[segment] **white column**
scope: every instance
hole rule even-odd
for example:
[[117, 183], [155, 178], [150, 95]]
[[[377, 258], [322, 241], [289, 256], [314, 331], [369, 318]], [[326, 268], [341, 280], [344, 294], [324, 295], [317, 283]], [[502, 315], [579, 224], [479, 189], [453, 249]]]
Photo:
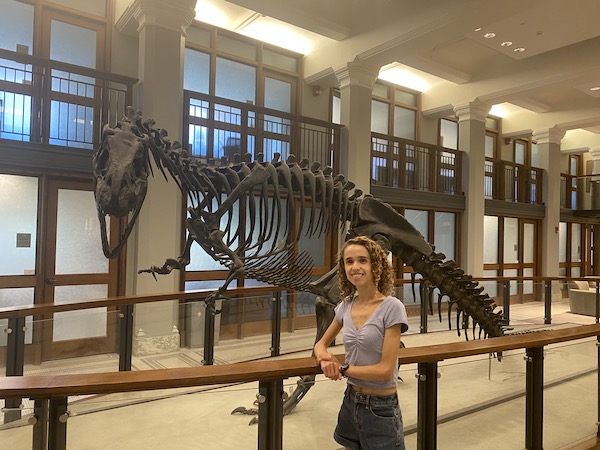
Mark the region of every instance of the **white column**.
[[542, 223], [542, 260], [541, 275], [551, 277], [559, 276], [559, 236], [558, 232], [560, 220], [560, 158], [561, 154], [560, 143], [566, 132], [556, 128], [550, 128], [533, 131], [532, 139], [537, 142], [540, 167], [546, 171], [543, 186], [543, 201], [546, 207], [545, 216]]
[[[139, 23], [139, 63], [138, 76], [140, 80], [139, 105], [144, 118], [153, 118], [156, 122], [155, 127], [167, 130], [172, 141], [181, 139], [183, 100], [183, 59], [185, 44], [185, 31], [194, 18], [195, 0], [136, 0], [132, 5], [134, 18]], [[128, 292], [132, 294], [143, 294], [180, 291], [180, 274], [177, 270], [168, 275], [159, 275], [157, 282], [149, 273], [137, 274], [137, 270], [149, 268], [153, 265], [162, 266], [166, 258], [177, 258], [181, 253], [182, 213], [182, 196], [172, 178], [167, 182], [159, 171], [154, 167], [154, 177], [149, 180], [148, 192], [138, 222], [134, 241], [130, 243], [128, 266]], [[134, 340], [134, 354], [139, 356], [179, 349], [179, 334], [177, 328], [179, 314], [177, 301], [142, 305], [136, 306], [134, 321], [135, 333], [140, 335]]]
[[379, 69], [363, 63], [354, 61], [347, 64], [346, 68], [336, 71], [336, 75], [340, 81], [341, 103], [341, 122], [345, 127], [342, 131], [342, 150], [340, 170], [346, 177], [365, 193], [370, 193], [371, 171], [371, 105], [373, 85], [378, 76]]
[[478, 100], [455, 106], [454, 111], [459, 120], [459, 149], [465, 153], [463, 164], [463, 191], [466, 197], [466, 208], [461, 223], [461, 267], [468, 273], [475, 277], [483, 276], [484, 258], [484, 225], [485, 207], [484, 190], [485, 168], [485, 122], [491, 106]]

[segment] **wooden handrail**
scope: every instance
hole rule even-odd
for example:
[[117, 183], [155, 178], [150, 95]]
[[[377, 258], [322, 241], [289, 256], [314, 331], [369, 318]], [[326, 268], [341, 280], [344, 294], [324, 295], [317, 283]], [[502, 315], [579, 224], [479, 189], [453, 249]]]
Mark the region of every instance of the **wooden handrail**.
[[[26, 305], [20, 306], [0, 308], [0, 319], [4, 319], [27, 316], [32, 316], [69, 311], [82, 310], [103, 307], [116, 307], [125, 305], [146, 303], [162, 301], [177, 300], [191, 301], [203, 299], [215, 291], [213, 289], [185, 292], [176, 292], [125, 296], [109, 297], [101, 299], [94, 299], [83, 302], [73, 302], [58, 304]], [[265, 286], [261, 287], [229, 289], [226, 293], [231, 296], [239, 295], [252, 296], [283, 290], [281, 288], [273, 286]]]
[[[0, 378], [0, 398], [18, 397], [37, 398], [52, 398], [76, 395], [105, 394], [161, 389], [257, 381], [269, 381], [305, 375], [315, 375], [322, 372], [311, 357], [277, 360], [268, 360], [189, 368], [168, 369], [141, 371], [85, 374], [25, 376]], [[408, 348], [402, 350], [398, 360], [402, 364], [433, 362], [462, 357], [494, 353], [522, 348], [532, 348], [600, 335], [600, 323], [582, 326], [470, 341]], [[337, 355], [342, 361], [344, 355]]]
[[[125, 305], [147, 303], [162, 301], [177, 300], [191, 301], [204, 299], [215, 289], [206, 289], [187, 292], [177, 292], [124, 296], [110, 297], [82, 302], [74, 302], [58, 304], [26, 305], [0, 308], [0, 320], [26, 316], [35, 316], [54, 313], [90, 309], [102, 307], [116, 307]], [[558, 281], [567, 282], [577, 280], [600, 281], [600, 276], [572, 277], [553, 277], [532, 276], [528, 277], [492, 277], [472, 278], [478, 282], [507, 281]], [[228, 289], [227, 293], [231, 296], [255, 296], [285, 290], [274, 286], [262, 286], [249, 288], [236, 288]]]

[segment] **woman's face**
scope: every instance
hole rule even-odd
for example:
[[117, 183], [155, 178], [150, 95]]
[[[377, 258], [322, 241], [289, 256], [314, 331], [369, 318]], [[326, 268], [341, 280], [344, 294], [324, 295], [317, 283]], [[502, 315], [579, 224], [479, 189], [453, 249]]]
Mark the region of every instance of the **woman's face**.
[[343, 254], [343, 258], [346, 277], [357, 289], [364, 286], [372, 286], [373, 284], [371, 261], [370, 255], [365, 247], [361, 245], [357, 245], [353, 244], [346, 247]]

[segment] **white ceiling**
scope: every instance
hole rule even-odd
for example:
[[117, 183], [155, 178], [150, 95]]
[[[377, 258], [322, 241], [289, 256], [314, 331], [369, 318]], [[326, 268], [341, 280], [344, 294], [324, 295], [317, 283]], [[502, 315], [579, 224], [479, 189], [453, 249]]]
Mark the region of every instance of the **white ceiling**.
[[[305, 55], [305, 78], [312, 84], [326, 85], [336, 81], [331, 75], [351, 61], [360, 61], [378, 68], [390, 64], [400, 65], [429, 78], [430, 87], [423, 95], [423, 111], [440, 114], [451, 110], [451, 105], [480, 100], [490, 104], [506, 104], [513, 113], [504, 120], [504, 130], [509, 133], [555, 127], [566, 130], [583, 129], [597, 133], [600, 128], [600, 90], [592, 91], [591, 87], [600, 86], [600, 0], [505, 0], [501, 2], [468, 0], [198, 0], [198, 6], [207, 1], [226, 12], [227, 23], [219, 25], [232, 30], [243, 28], [244, 21], [260, 20], [263, 15], [291, 24], [307, 32], [306, 36], [314, 42], [314, 48]], [[483, 36], [490, 31], [496, 36], [490, 40]], [[505, 41], [513, 42], [511, 46], [500, 46]], [[523, 52], [514, 52], [519, 47], [525, 48]]]

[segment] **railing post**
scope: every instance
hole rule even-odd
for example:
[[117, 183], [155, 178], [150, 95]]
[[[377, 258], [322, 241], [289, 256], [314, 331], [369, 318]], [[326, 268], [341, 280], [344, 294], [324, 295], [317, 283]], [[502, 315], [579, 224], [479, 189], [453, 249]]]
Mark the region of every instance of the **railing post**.
[[437, 362], [431, 363], [419, 363], [417, 376], [418, 380], [418, 406], [417, 429], [417, 450], [431, 450], [436, 449], [437, 445], [437, 380], [438, 376], [437, 369]]
[[525, 426], [526, 432], [526, 437], [525, 448], [528, 450], [542, 450], [543, 434], [543, 355], [544, 347], [526, 348], [526, 410], [525, 415], [526, 422]]
[[[600, 370], [598, 370], [597, 373], [597, 420], [596, 424], [597, 428], [597, 437], [600, 437]], [[597, 340], [596, 344], [597, 348], [597, 360], [598, 368], [600, 368], [600, 336], [597, 336]]]
[[34, 403], [33, 441], [32, 450], [48, 450], [48, 428], [49, 408], [48, 399], [36, 399]]
[[[8, 325], [6, 329], [7, 337], [7, 349], [6, 376], [23, 376], [24, 360], [25, 332], [25, 317], [8, 318]], [[12, 422], [21, 418], [21, 406], [22, 399], [13, 397], [5, 400], [6, 413], [4, 415], [4, 423]]]
[[119, 371], [131, 371], [132, 365], [133, 326], [133, 312], [134, 306], [130, 304], [128, 305], [121, 305], [118, 317], [120, 318], [119, 329]]
[[598, 283], [596, 283], [596, 323], [600, 323], [600, 284]]
[[503, 280], [503, 312], [505, 320], [507, 325], [510, 324], [510, 296], [511, 280]]
[[280, 356], [281, 336], [281, 312], [282, 308], [281, 299], [281, 293], [279, 290], [272, 299], [272, 315], [271, 319], [272, 323], [272, 337], [271, 352], [271, 356]]
[[48, 450], [66, 450], [67, 429], [66, 425], [68, 417], [67, 408], [67, 397], [61, 397], [59, 398], [53, 398], [49, 400], [49, 411], [48, 434]]
[[259, 427], [258, 432], [258, 450], [282, 450], [283, 434], [283, 379], [269, 381], [259, 381], [259, 393], [257, 397], [258, 403], [258, 423]]
[[428, 302], [427, 304], [428, 289], [423, 279], [419, 284], [420, 302], [420, 333], [428, 333]]
[[544, 324], [552, 324], [552, 280], [545, 280], [544, 283]]

